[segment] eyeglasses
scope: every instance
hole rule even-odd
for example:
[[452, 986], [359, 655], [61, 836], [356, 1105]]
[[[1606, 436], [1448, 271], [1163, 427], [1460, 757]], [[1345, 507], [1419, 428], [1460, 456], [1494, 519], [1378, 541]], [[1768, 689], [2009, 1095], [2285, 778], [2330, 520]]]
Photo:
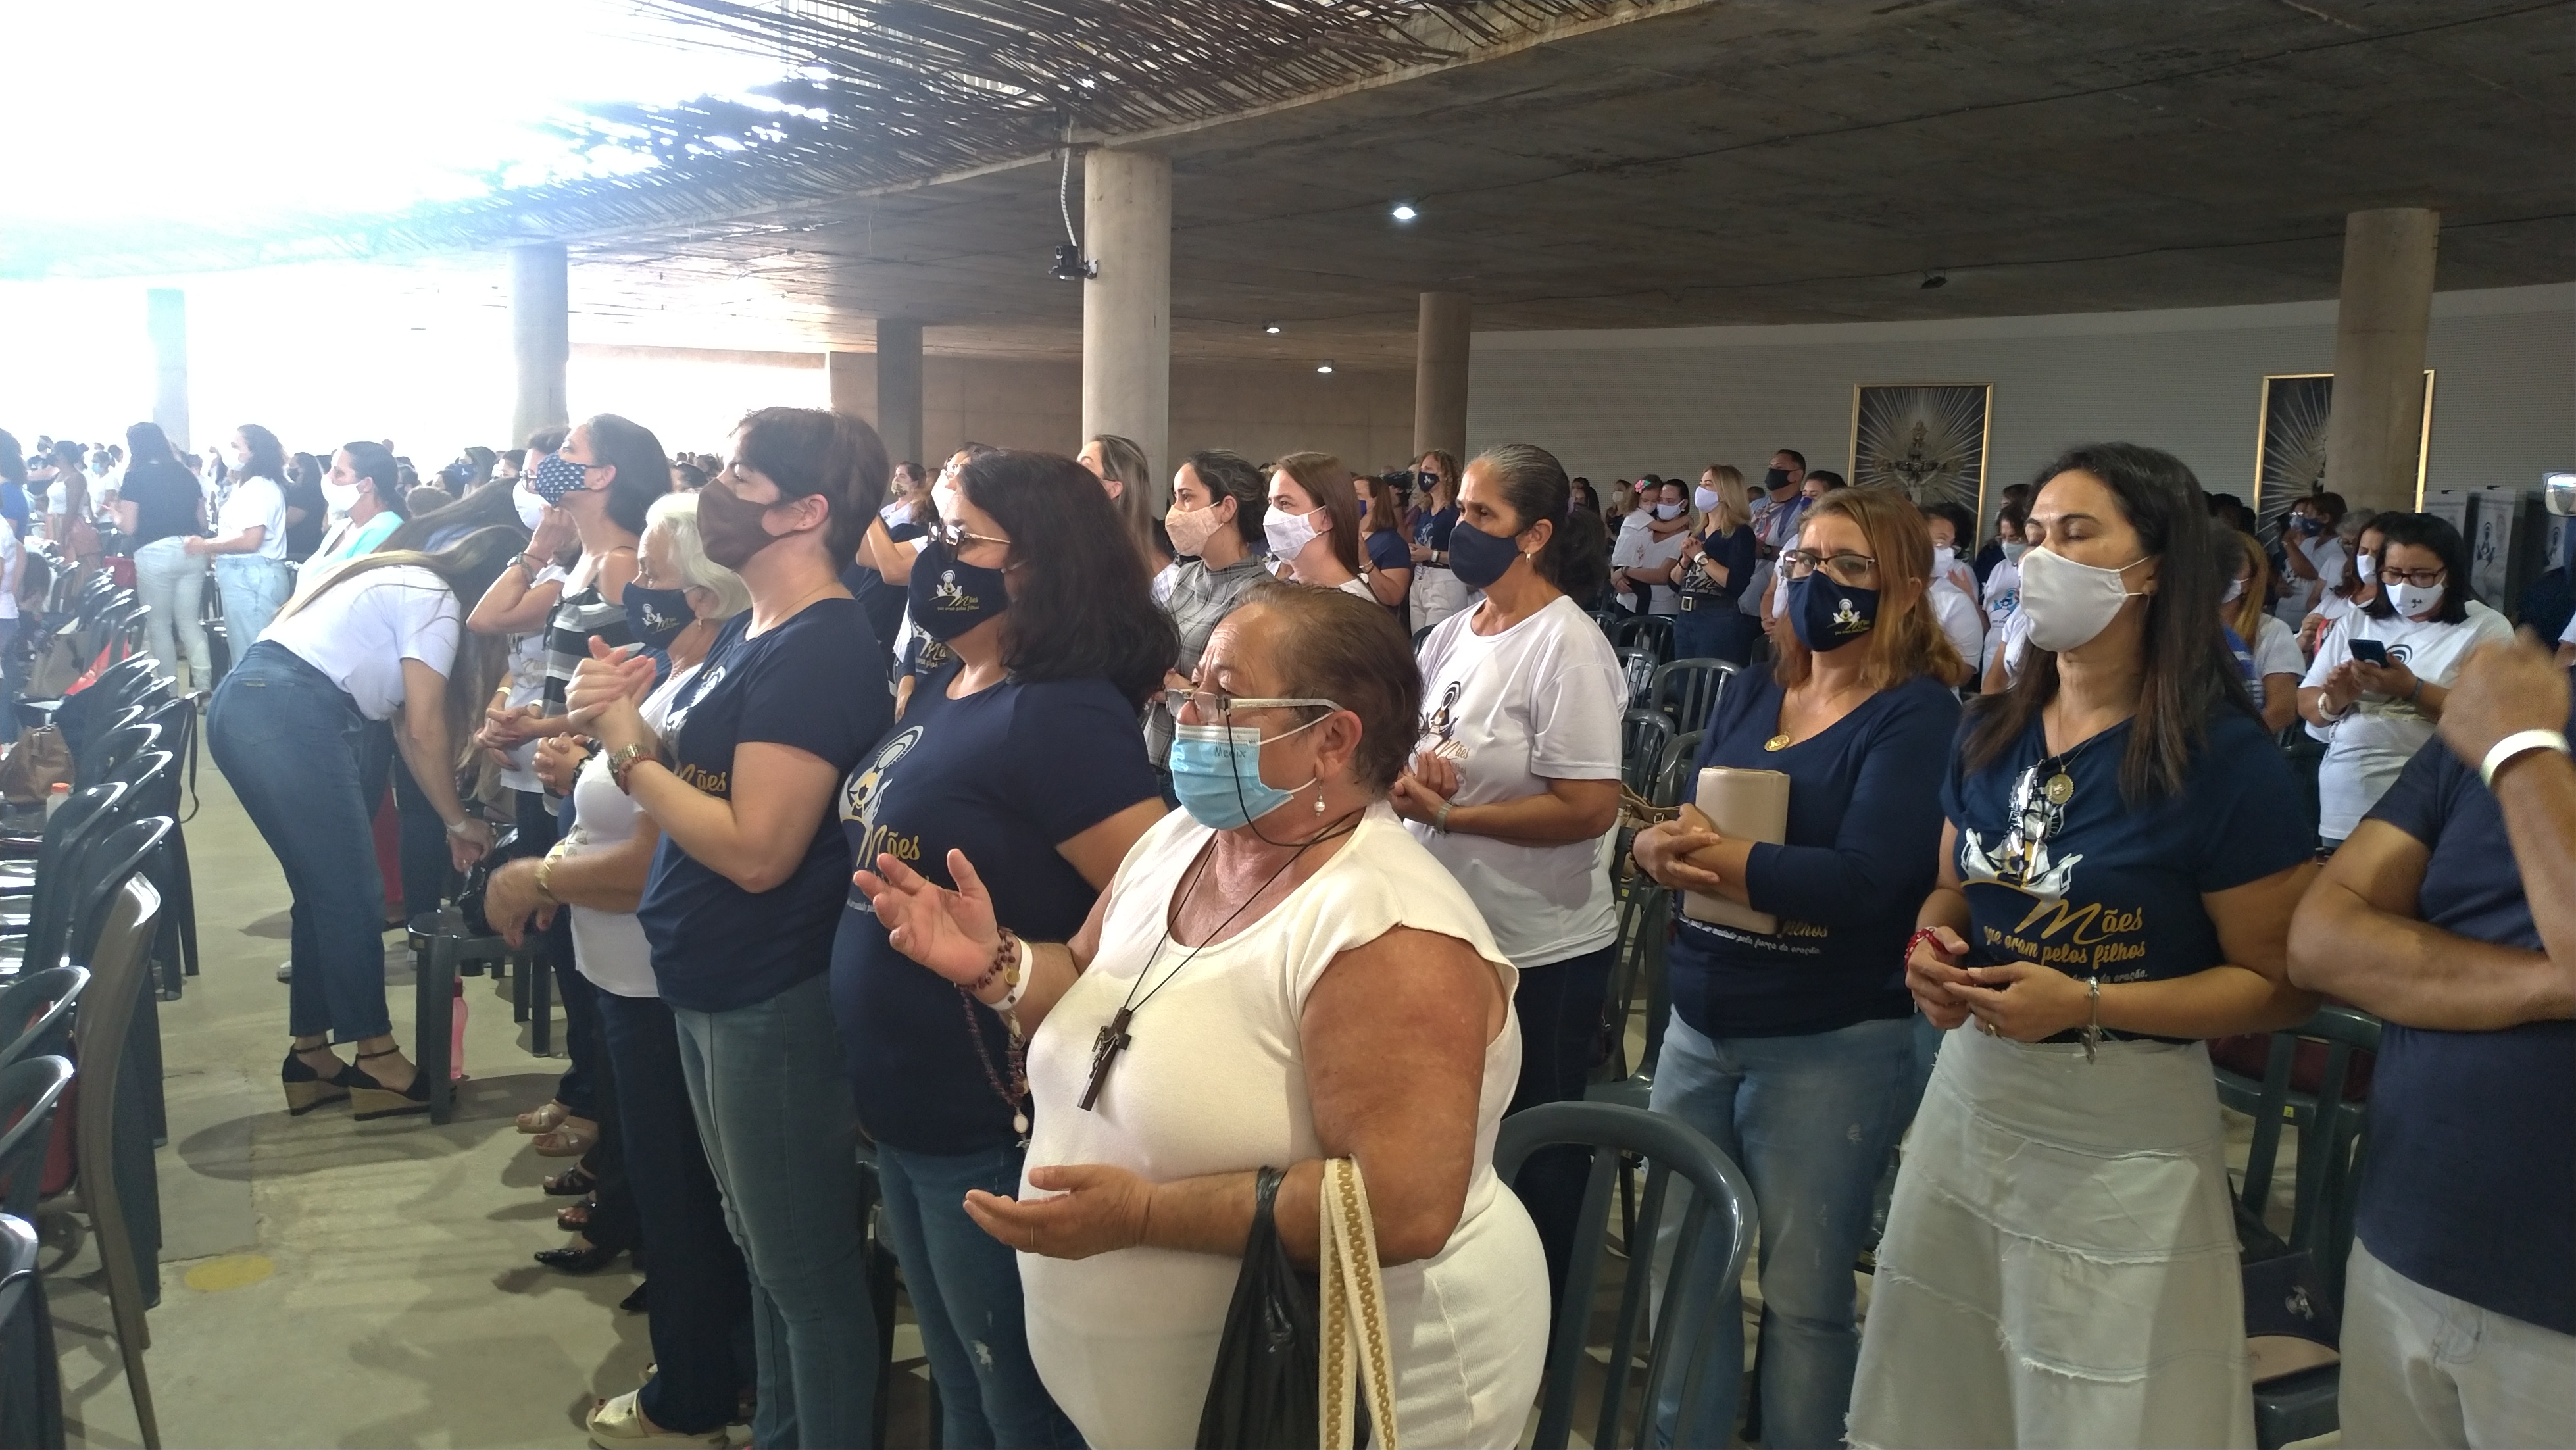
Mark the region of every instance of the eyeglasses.
[[970, 542], [1008, 547], [1011, 540], [983, 535], [969, 531], [961, 524], [942, 519], [927, 525], [925, 531], [930, 538], [952, 549], [958, 548]]
[[1195, 708], [1201, 720], [1223, 719], [1235, 712], [1276, 708], [1306, 707], [1336, 710], [1342, 708], [1335, 700], [1319, 698], [1234, 697], [1222, 691], [1174, 688], [1161, 691], [1161, 699], [1166, 709], [1176, 718], [1185, 707]]
[[1780, 557], [1784, 576], [1791, 580], [1806, 578], [1820, 569], [1834, 582], [1850, 587], [1865, 587], [1875, 578], [1876, 561], [1873, 557], [1846, 552], [1826, 556], [1810, 550], [1797, 549], [1784, 552]]
[[2428, 569], [2396, 570], [2382, 565], [2377, 572], [2378, 579], [2384, 583], [2401, 583], [2419, 587], [2433, 587], [2444, 583], [2447, 577], [2447, 567], [2440, 567]]

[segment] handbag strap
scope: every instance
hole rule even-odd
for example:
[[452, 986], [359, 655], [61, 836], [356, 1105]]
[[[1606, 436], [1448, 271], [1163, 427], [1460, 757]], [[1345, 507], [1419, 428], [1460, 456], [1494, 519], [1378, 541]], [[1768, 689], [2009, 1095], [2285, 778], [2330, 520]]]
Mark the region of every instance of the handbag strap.
[[1319, 1424], [1327, 1450], [1353, 1450], [1356, 1408], [1350, 1390], [1355, 1369], [1367, 1400], [1375, 1450], [1399, 1450], [1389, 1338], [1376, 1241], [1362, 1176], [1354, 1159], [1325, 1159], [1319, 1194], [1322, 1220], [1319, 1241], [1321, 1344]]

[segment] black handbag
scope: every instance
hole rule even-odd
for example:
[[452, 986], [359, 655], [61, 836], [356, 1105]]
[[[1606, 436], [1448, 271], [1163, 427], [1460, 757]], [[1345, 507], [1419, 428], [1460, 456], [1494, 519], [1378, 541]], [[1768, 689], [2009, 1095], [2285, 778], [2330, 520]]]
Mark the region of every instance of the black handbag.
[[2312, 1252], [2292, 1249], [2240, 1203], [2235, 1204], [2249, 1357], [2253, 1381], [2259, 1384], [2339, 1360], [2339, 1310], [2329, 1294]]
[[1199, 1450], [1310, 1450], [1321, 1443], [1318, 1431], [1318, 1335], [1315, 1276], [1300, 1274], [1291, 1264], [1275, 1230], [1274, 1201], [1285, 1171], [1264, 1166], [1256, 1179], [1256, 1211], [1226, 1319], [1195, 1442]]

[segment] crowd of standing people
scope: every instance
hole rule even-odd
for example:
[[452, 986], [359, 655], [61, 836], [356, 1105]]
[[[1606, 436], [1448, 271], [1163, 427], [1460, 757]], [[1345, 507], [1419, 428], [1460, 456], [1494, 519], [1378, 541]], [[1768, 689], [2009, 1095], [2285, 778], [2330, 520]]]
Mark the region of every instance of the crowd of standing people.
[[[1846, 484], [1799, 454], [1595, 489], [1530, 443], [1366, 474], [1325, 453], [1189, 452], [1165, 477], [1131, 440], [1095, 436], [1073, 456], [967, 445], [929, 471], [848, 414], [772, 407], [744, 417], [721, 458], [683, 454], [614, 413], [461, 458], [428, 485], [381, 443], [288, 458], [266, 429], [238, 429], [219, 489], [138, 424], [107, 517], [94, 519], [78, 445], [52, 449], [39, 532], [64, 556], [130, 551], [162, 661], [211, 700], [208, 743], [293, 891], [288, 1109], [418, 1114], [428, 1094], [389, 1026], [380, 971], [389, 897], [370, 833], [390, 794], [406, 832], [402, 911], [436, 910], [471, 870], [494, 931], [539, 940], [564, 985], [571, 1070], [519, 1125], [564, 1171], [567, 1272], [639, 1256], [656, 1362], [646, 1385], [591, 1412], [594, 1445], [717, 1445], [742, 1417], [761, 1446], [872, 1444], [879, 1345], [859, 1212], [871, 1163], [953, 1445], [1192, 1443], [1248, 1233], [1267, 1214], [1296, 1262], [1316, 1262], [1324, 1159], [1355, 1158], [1367, 1178], [1401, 1435], [1421, 1444], [1516, 1444], [1583, 1222], [1584, 1160], [1543, 1152], [1507, 1185], [1492, 1154], [1505, 1115], [1585, 1095], [1603, 1056], [1626, 870], [1675, 893], [1667, 1023], [1650, 1100], [1742, 1165], [1759, 1219], [1764, 1444], [2252, 1444], [2243, 1286], [2208, 1040], [2293, 1027], [2329, 992], [2387, 1020], [2343, 1336], [2351, 1443], [2557, 1443], [2576, 1422], [2576, 1285], [2568, 1189], [2518, 1172], [2576, 1150], [2563, 1116], [2522, 1109], [2576, 1089], [2576, 795], [2566, 676], [2475, 594], [2458, 532], [2427, 514], [2351, 517], [2330, 494], [2298, 500], [2276, 551], [2170, 453], [2118, 442], [2071, 448], [2003, 499], [1987, 542], [1965, 508]], [[1677, 656], [1725, 662], [1692, 765], [1786, 777], [1782, 839], [1727, 835], [1693, 801], [1619, 850], [1627, 678], [1606, 628], [1624, 613], [1667, 618]], [[1734, 1425], [1745, 1353], [1737, 1284], [1675, 1286], [1719, 1306], [1690, 1405], [1677, 1377], [1658, 1424]], [[1854, 1291], [1879, 1182], [1903, 1142], [1864, 1325]], [[230, 666], [218, 675], [199, 624], [210, 558]]]

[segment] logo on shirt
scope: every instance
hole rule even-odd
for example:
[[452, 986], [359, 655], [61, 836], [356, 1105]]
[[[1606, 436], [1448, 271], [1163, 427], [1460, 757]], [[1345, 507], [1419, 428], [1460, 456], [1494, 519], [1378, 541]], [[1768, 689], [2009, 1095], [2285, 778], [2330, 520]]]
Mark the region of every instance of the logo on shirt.
[[1421, 732], [1416, 744], [1416, 753], [1430, 753], [1455, 761], [1465, 758], [1466, 750], [1453, 739], [1457, 724], [1457, 706], [1463, 692], [1464, 680], [1454, 680], [1447, 685], [1437, 708], [1422, 717]]
[[[2009, 799], [2011, 826], [1997, 835], [1962, 829], [1959, 866], [1965, 884], [1987, 883], [2019, 891], [2033, 898], [2028, 911], [2010, 927], [1982, 926], [1982, 946], [2002, 958], [2031, 961], [2080, 975], [2112, 975], [2110, 968], [2142, 960], [2146, 953], [2144, 910], [2073, 901], [2076, 872], [2084, 853], [2053, 854], [2049, 844], [2064, 828], [2068, 804], [2074, 794], [2072, 778], [2060, 772], [2043, 780], [2038, 766], [2022, 772]], [[2142, 976], [2143, 967], [2120, 976]]]
[[726, 676], [726, 667], [722, 664], [716, 664], [705, 668], [687, 688], [686, 697], [676, 701], [667, 713], [661, 733], [665, 740], [675, 741], [679, 738], [691, 708], [713, 690]]
[[[871, 758], [854, 771], [846, 783], [839, 807], [842, 822], [858, 824], [861, 843], [854, 865], [873, 871], [878, 854], [890, 854], [909, 865], [918, 862], [921, 850], [919, 836], [902, 836], [876, 821], [891, 768], [920, 742], [925, 728], [917, 725], [902, 731], [882, 744]], [[863, 893], [853, 890], [849, 899], [858, 909], [870, 910]]]

